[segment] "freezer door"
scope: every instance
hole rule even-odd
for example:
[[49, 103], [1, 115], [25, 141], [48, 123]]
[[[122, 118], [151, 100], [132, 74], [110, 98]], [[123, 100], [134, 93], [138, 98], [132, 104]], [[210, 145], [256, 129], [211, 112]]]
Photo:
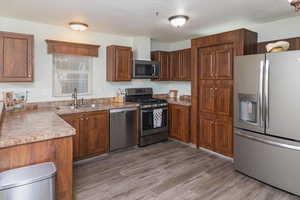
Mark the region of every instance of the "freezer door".
[[265, 124], [263, 114], [264, 107], [263, 106], [263, 78], [265, 59], [265, 54], [255, 55], [243, 56], [235, 57], [234, 72], [234, 126], [237, 128], [241, 128], [257, 132], [264, 133], [265, 129]]
[[288, 52], [267, 54], [267, 63], [266, 68], [268, 72], [266, 80], [266, 96], [267, 100], [266, 113], [266, 133], [271, 135], [278, 136], [284, 138], [292, 139], [300, 141], [300, 75], [300, 51], [290, 51]]
[[234, 163], [235, 169], [247, 175], [266, 183], [295, 194], [300, 195], [300, 175], [299, 171], [300, 167], [300, 143], [276, 138], [262, 134], [255, 133], [247, 131], [235, 129], [235, 144]]

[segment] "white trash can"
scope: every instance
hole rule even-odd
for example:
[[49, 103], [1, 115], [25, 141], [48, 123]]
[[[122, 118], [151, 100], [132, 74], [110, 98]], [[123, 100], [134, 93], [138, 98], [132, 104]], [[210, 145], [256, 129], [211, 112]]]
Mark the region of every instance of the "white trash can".
[[10, 170], [0, 173], [0, 200], [55, 200], [55, 182], [56, 168], [53, 162], [47, 162], [43, 163], [29, 166]]

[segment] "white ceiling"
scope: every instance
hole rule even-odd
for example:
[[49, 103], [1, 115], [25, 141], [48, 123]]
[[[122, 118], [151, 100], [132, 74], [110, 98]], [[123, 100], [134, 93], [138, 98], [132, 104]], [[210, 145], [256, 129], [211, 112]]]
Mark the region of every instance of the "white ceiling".
[[[288, 4], [288, 0], [1, 0], [0, 15], [3, 16], [45, 23], [65, 26], [72, 21], [79, 21], [87, 23], [90, 27], [89, 31], [108, 33], [129, 36], [147, 36], [161, 41], [170, 42], [186, 39], [202, 33], [211, 28], [215, 28], [227, 24], [258, 24], [276, 20], [296, 15]], [[168, 17], [179, 14], [185, 14], [190, 17], [190, 21], [183, 27], [179, 29], [172, 27], [168, 22]], [[158, 17], [154, 14], [159, 11]]]

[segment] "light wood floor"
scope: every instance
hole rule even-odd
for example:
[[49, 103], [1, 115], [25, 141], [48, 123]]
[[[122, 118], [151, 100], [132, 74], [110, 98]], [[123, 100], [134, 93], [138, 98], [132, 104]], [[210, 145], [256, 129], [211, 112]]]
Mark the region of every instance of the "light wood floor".
[[124, 152], [116, 153], [87, 162], [78, 164], [74, 170], [75, 180], [74, 192], [77, 200], [172, 200], [276, 200], [295, 200], [300, 198], [276, 189], [234, 171], [232, 161], [222, 159], [208, 153], [180, 144], [173, 142], [168, 142], [149, 146], [145, 148], [134, 149]]

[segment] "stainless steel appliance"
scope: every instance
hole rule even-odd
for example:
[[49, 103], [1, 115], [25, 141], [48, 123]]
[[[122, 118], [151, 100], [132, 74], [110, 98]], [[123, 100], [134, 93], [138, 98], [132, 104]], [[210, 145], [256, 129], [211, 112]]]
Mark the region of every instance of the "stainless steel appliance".
[[0, 173], [0, 199], [3, 200], [42, 200], [40, 199], [47, 200], [55, 200], [55, 182], [56, 168], [53, 162], [47, 162], [46, 163], [42, 163], [28, 166], [20, 168], [10, 170]]
[[138, 108], [126, 108], [122, 109], [114, 109], [110, 110], [110, 151], [114, 151], [122, 149], [129, 147], [136, 146], [138, 141]]
[[291, 51], [286, 52], [235, 57], [234, 76], [234, 108], [235, 144], [234, 163], [236, 170], [269, 184], [295, 194], [300, 195], [300, 116], [299, 118], [300, 108], [300, 51]]
[[138, 79], [145, 79], [158, 78], [160, 74], [160, 63], [156, 61], [155, 61], [136, 60], [135, 60], [133, 64], [133, 78]]
[[[151, 144], [160, 142], [168, 139], [168, 104], [166, 100], [159, 99], [153, 98], [153, 92], [152, 88], [130, 88], [126, 90], [125, 101], [130, 102], [135, 102], [140, 104], [139, 131], [139, 146], [145, 146]], [[155, 122], [155, 118], [157, 111], [160, 111], [160, 122], [158, 126]]]

